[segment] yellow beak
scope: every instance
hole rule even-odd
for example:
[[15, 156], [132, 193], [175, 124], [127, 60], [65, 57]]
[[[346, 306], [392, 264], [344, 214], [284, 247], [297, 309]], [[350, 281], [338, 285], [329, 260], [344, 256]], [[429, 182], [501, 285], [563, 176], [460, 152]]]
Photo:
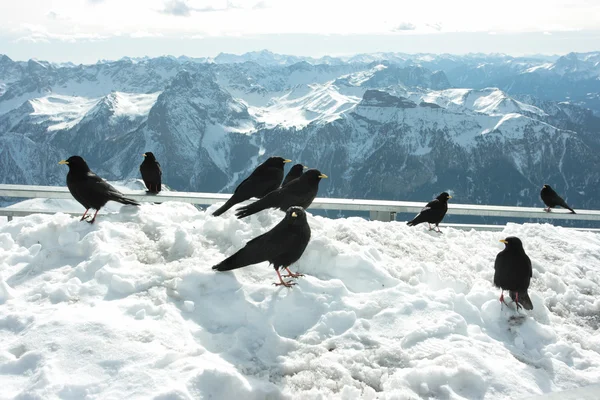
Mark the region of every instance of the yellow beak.
[[448, 196], [448, 199], [452, 199], [452, 196]]
[[148, 156], [147, 155], [145, 152], [143, 155], [142, 153], [143, 157], [144, 157]]
[[58, 162], [58, 164], [63, 165], [67, 165], [70, 163], [66, 160], [62, 160]]
[[318, 178], [328, 178], [328, 176], [324, 174], [322, 174], [318, 176], [320, 177]]
[[296, 212], [292, 212], [291, 216], [293, 217], [297, 217], [297, 216]]
[[304, 166], [303, 165], [303, 170], [308, 170], [309, 168], [310, 167]]
[[505, 244], [509, 243], [505, 240], [503, 239], [499, 241], [503, 243]]
[[293, 161], [289, 159], [286, 159], [282, 162], [287, 163], [288, 163]]

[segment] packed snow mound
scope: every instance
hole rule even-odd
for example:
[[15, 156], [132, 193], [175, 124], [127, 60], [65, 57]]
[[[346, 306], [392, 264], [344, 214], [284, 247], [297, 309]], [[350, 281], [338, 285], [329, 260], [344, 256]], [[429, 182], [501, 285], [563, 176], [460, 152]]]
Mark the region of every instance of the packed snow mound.
[[[120, 398], [187, 399], [209, 398], [402, 399], [519, 398], [591, 384], [600, 376], [600, 337], [596, 334], [600, 321], [600, 235], [545, 225], [508, 225], [503, 232], [482, 232], [445, 229], [443, 234], [430, 233], [422, 226], [411, 228], [400, 222], [369, 222], [358, 218], [330, 219], [308, 215], [313, 237], [300, 261], [290, 269], [306, 274], [292, 289], [271, 286], [277, 276], [267, 262], [226, 273], [213, 272], [210, 267], [277, 223], [284, 213], [273, 210], [239, 221], [232, 210], [220, 218], [210, 216], [218, 204], [203, 211], [187, 204], [173, 203], [121, 207], [119, 213], [101, 213], [93, 226], [62, 213], [18, 218], [0, 227], [0, 382], [3, 398]], [[498, 299], [500, 291], [492, 286], [494, 257], [504, 247], [498, 240], [512, 234], [520, 237], [534, 265], [530, 294], [535, 310], [517, 315], [514, 307], [501, 309]]]

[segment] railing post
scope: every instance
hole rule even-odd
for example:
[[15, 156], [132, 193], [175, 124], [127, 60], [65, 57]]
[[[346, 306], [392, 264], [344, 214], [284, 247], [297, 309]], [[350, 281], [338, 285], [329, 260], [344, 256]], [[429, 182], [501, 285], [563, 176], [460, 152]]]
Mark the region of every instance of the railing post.
[[370, 219], [373, 221], [379, 221], [388, 222], [392, 221], [396, 219], [396, 212], [382, 211], [370, 211]]
[[13, 217], [12, 215], [8, 215], [7, 218], [7, 220], [8, 222], [12, 221]]

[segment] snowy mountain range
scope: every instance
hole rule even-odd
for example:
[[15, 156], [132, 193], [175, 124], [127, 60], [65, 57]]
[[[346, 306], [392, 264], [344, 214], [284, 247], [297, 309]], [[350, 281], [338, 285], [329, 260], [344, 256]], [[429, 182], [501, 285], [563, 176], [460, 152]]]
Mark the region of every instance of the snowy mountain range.
[[137, 177], [142, 152], [153, 150], [164, 169], [163, 181], [176, 190], [229, 192], [259, 163], [269, 155], [281, 155], [323, 171], [332, 178], [322, 185], [319, 196], [386, 199], [427, 200], [443, 190], [450, 191], [458, 202], [515, 205], [541, 205], [538, 194], [541, 184], [550, 183], [576, 208], [600, 208], [600, 53], [573, 53], [560, 57], [518, 57], [476, 54], [461, 56], [447, 55], [384, 53], [339, 57], [311, 58], [281, 55], [265, 51], [239, 55], [221, 54], [214, 58], [165, 57], [104, 61], [91, 65], [54, 64], [36, 60], [17, 62], [0, 55], [0, 182], [64, 185], [65, 171], [56, 162], [75, 153], [85, 157], [94, 171], [111, 180]]

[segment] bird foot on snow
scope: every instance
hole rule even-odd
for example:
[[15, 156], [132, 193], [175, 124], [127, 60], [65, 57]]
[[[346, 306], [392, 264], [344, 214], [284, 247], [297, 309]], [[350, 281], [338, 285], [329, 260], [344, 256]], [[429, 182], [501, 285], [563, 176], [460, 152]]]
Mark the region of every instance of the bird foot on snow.
[[286, 282], [282, 280], [280, 283], [273, 283], [274, 286], [284, 286], [290, 288], [295, 285], [297, 284], [295, 283], [290, 281]]
[[286, 267], [286, 271], [289, 273], [286, 275], [282, 275], [283, 277], [288, 278], [296, 278], [303, 277], [306, 275], [299, 273], [294, 273], [288, 269]]
[[551, 212], [551, 210], [548, 206], [548, 208], [544, 208], [544, 211], [547, 212]]

